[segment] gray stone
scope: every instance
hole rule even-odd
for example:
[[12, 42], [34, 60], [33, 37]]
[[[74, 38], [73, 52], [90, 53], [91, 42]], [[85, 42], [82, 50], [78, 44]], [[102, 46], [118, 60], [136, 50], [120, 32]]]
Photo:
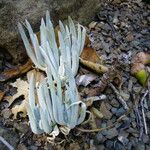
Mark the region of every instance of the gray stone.
[[146, 145], [145, 150], [150, 150], [150, 146], [148, 145]]
[[102, 1], [96, 0], [44, 0], [46, 1], [40, 0], [37, 1], [33, 0], [1, 0], [0, 3], [0, 17], [1, 15], [0, 24], [0, 47], [4, 49], [10, 53], [15, 60], [20, 59], [21, 59], [22, 54], [25, 54], [24, 45], [23, 47], [22, 41], [18, 35], [18, 31], [17, 26], [18, 22], [19, 22], [23, 23], [25, 19], [28, 19], [34, 29], [35, 32], [39, 31], [40, 18], [45, 16], [46, 10], [50, 10], [51, 16], [55, 24], [56, 25], [59, 19], [64, 20], [69, 16], [70, 16], [77, 21], [84, 25], [88, 24], [91, 21], [95, 14], [99, 9], [101, 7]]
[[117, 136], [118, 134], [118, 132], [115, 127], [113, 128], [112, 128], [107, 131], [106, 138], [111, 139]]
[[149, 143], [149, 139], [150, 139], [148, 135], [144, 134], [143, 135], [142, 140], [143, 142], [148, 144]]
[[12, 115], [12, 113], [10, 109], [6, 108], [7, 109], [3, 109], [1, 112], [4, 118], [7, 119]]
[[126, 150], [126, 149], [120, 142], [116, 142], [114, 148], [116, 150]]
[[122, 106], [121, 108], [116, 111], [116, 116], [120, 116], [124, 114], [126, 111]]
[[120, 104], [119, 103], [116, 99], [112, 99], [111, 101], [111, 105], [114, 107], [119, 107]]
[[104, 143], [104, 142], [106, 139], [103, 135], [102, 133], [98, 132], [95, 137], [94, 142], [97, 146], [98, 145], [102, 143]]
[[109, 140], [107, 140], [105, 144], [105, 147], [109, 149], [112, 149], [114, 145], [113, 141]]
[[103, 115], [105, 119], [111, 119], [112, 115], [112, 113], [108, 110], [106, 105], [105, 102], [102, 102], [100, 107], [100, 111]]
[[98, 145], [96, 146], [97, 150], [105, 150], [105, 146], [103, 145]]
[[126, 137], [125, 133], [126, 134], [124, 131], [125, 134], [119, 135], [118, 138], [118, 139], [124, 146], [128, 144], [129, 141], [127, 137]]
[[146, 116], [150, 121], [150, 112], [149, 110], [146, 114]]
[[145, 144], [143, 143], [137, 143], [135, 147], [134, 146], [133, 150], [145, 150]]

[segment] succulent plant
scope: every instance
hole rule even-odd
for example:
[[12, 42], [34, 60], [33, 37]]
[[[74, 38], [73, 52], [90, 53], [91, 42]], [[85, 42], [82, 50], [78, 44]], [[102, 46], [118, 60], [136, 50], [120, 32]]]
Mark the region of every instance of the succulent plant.
[[[61, 79], [59, 75], [55, 76], [55, 73], [48, 69], [47, 72], [47, 79], [42, 79], [42, 81], [38, 83], [36, 87], [35, 86], [35, 79], [34, 74], [31, 75], [29, 79], [29, 103], [27, 109], [31, 128], [33, 132], [37, 134], [44, 133], [51, 133], [56, 125], [58, 124], [62, 126], [67, 127], [71, 129], [83, 122], [85, 118], [86, 112], [86, 105], [80, 99], [76, 86], [74, 77], [70, 70], [66, 68], [65, 71], [66, 77], [65, 84]], [[37, 96], [38, 100], [35, 100]]]
[[41, 20], [40, 33], [40, 43], [35, 33], [33, 31], [28, 21], [26, 19], [26, 23], [27, 29], [29, 33], [32, 45], [32, 47], [27, 37], [21, 24], [19, 22], [18, 26], [19, 30], [28, 54], [29, 56], [32, 60], [36, 67], [44, 71], [45, 71], [46, 65], [47, 63], [51, 63], [51, 67], [57, 71], [62, 76], [64, 72], [64, 63], [68, 63], [67, 64], [71, 69], [74, 76], [76, 75], [78, 69], [79, 63], [79, 57], [83, 49], [85, 41], [86, 31], [84, 27], [79, 24], [78, 23], [77, 28], [70, 17], [68, 17], [68, 21], [69, 25], [64, 25], [60, 20], [59, 23], [60, 31], [58, 31], [59, 45], [57, 43], [54, 28], [50, 18], [48, 10], [46, 13], [46, 22], [45, 24], [44, 19]]
[[75, 25], [70, 17], [68, 18], [69, 24], [64, 26], [60, 20], [59, 23], [60, 31], [58, 31], [59, 44], [57, 44], [56, 39], [55, 32], [50, 18], [48, 11], [46, 14], [46, 24], [43, 19], [41, 20], [40, 33], [40, 43], [37, 37], [34, 33], [30, 25], [26, 19], [26, 25], [30, 36], [32, 47], [27, 37], [21, 24], [19, 22], [18, 26], [20, 33], [29, 56], [37, 68], [45, 72], [46, 76], [42, 78], [37, 83], [35, 74], [30, 75], [28, 79], [29, 81], [29, 100], [27, 110], [32, 131], [37, 134], [46, 133], [51, 134], [55, 131], [56, 136], [58, 133], [58, 124], [59, 126], [59, 130], [66, 134], [66, 130], [69, 130], [80, 124], [85, 119], [86, 111], [86, 105], [80, 99], [75, 82], [75, 76], [78, 70], [79, 62], [79, 57], [84, 46], [85, 38], [86, 33], [85, 28], [78, 24], [76, 28]]

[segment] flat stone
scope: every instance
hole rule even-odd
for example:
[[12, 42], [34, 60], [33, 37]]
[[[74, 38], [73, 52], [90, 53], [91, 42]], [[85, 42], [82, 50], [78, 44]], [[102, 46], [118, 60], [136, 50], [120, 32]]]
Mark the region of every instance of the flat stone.
[[143, 135], [142, 140], [143, 142], [148, 144], [150, 139], [148, 135], [144, 134]]
[[118, 116], [118, 117], [124, 114], [126, 111], [122, 106], [121, 108], [119, 108], [116, 112], [116, 116]]
[[103, 115], [105, 120], [106, 119], [111, 119], [112, 115], [112, 114], [107, 108], [105, 104], [105, 102], [102, 102], [100, 107], [100, 111]]
[[116, 150], [126, 150], [126, 149], [123, 144], [119, 143], [121, 142], [116, 142], [114, 148]]
[[113, 141], [109, 140], [108, 139], [105, 143], [105, 147], [109, 149], [113, 149], [114, 144]]
[[104, 143], [104, 142], [106, 139], [102, 133], [100, 132], [98, 132], [95, 137], [94, 139], [94, 143], [97, 145]]
[[7, 108], [5, 110], [4, 108], [1, 112], [1, 113], [5, 119], [8, 119], [12, 114], [11, 110]]
[[150, 121], [150, 112], [149, 110], [146, 114], [146, 116]]
[[133, 150], [145, 150], [145, 144], [143, 143], [137, 143], [135, 147], [134, 146]]
[[101, 144], [102, 145], [98, 145], [96, 146], [97, 150], [105, 150], [105, 146]]
[[119, 103], [116, 99], [112, 99], [111, 101], [111, 105], [114, 107], [119, 107], [120, 104]]
[[146, 145], [145, 150], [150, 150], [150, 146], [148, 145]]
[[107, 133], [106, 138], [111, 139], [117, 136], [118, 134], [118, 132], [115, 127], [113, 128], [112, 128], [108, 130], [107, 129]]

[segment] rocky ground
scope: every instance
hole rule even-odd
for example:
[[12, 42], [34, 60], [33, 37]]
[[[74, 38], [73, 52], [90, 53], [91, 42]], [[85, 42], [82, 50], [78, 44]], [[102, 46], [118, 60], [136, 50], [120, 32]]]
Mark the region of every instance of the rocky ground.
[[[98, 96], [102, 94], [106, 95], [106, 99], [94, 102], [93, 105], [88, 108], [91, 112], [94, 107], [101, 112], [102, 116], [95, 116], [94, 120], [89, 122], [74, 129], [67, 136], [59, 135], [53, 143], [46, 142], [46, 136], [44, 135], [37, 136], [32, 133], [27, 123], [28, 119], [19, 117], [18, 119], [13, 120], [10, 109], [5, 101], [0, 102], [0, 135], [10, 144], [18, 150], [43, 150], [41, 149], [51, 150], [55, 149], [62, 150], [69, 149], [78, 150], [82, 149], [101, 150], [107, 150], [111, 149], [118, 150], [150, 150], [150, 84], [146, 87], [141, 86], [136, 79], [131, 74], [131, 66], [130, 68], [131, 60], [137, 52], [148, 52], [150, 48], [150, 35], [149, 37], [150, 29], [150, 5], [140, 0], [128, 0], [123, 2], [120, 0], [115, 0], [102, 5], [104, 6], [102, 8], [88, 28], [88, 33], [91, 41], [91, 45], [103, 59], [108, 67], [117, 62], [119, 75], [119, 82], [117, 79], [107, 86], [105, 90], [101, 93], [99, 91], [100, 86], [99, 85], [102, 79], [102, 75], [93, 74], [82, 66], [80, 66], [77, 81], [80, 76], [84, 74], [87, 75], [94, 76], [88, 85], [84, 86], [79, 83], [78, 87], [82, 98], [87, 98], [93, 96]], [[8, 55], [2, 53], [0, 56], [0, 72], [7, 68], [11, 67], [9, 57]], [[6, 95], [13, 95], [17, 90], [8, 85], [8, 83], [0, 83], [0, 90], [8, 88]], [[4, 144], [0, 143], [0, 150], [7, 149]], [[103, 129], [95, 132], [94, 128]], [[83, 128], [88, 130], [78, 130]], [[150, 70], [148, 65], [146, 69]], [[143, 118], [143, 110], [145, 115]], [[23, 97], [18, 98], [23, 100]], [[126, 109], [127, 106], [130, 109]]]

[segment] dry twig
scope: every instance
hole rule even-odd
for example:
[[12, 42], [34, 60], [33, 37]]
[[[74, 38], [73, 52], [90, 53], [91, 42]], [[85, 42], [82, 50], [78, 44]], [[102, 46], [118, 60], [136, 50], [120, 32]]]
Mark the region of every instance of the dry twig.
[[14, 149], [1, 135], [0, 137], [0, 141], [4, 144], [6, 145], [9, 150], [14, 150]]
[[118, 118], [116, 122], [111, 125], [104, 128], [90, 129], [92, 130], [88, 129], [85, 129], [78, 127], [76, 129], [82, 132], [88, 132], [89, 133], [94, 132], [98, 132], [109, 129], [113, 127], [125, 117], [130, 113], [131, 109], [128, 109], [127, 113], [124, 114]]
[[124, 100], [117, 89], [116, 89], [112, 83], [109, 84], [110, 86], [113, 90], [117, 96], [118, 99], [121, 104], [123, 105], [124, 109], [128, 110], [129, 108]]
[[145, 134], [147, 134], [147, 126], [145, 117], [144, 106], [144, 102], [145, 98], [147, 95], [149, 91], [147, 89], [146, 91], [142, 98], [140, 104], [141, 102], [142, 112], [143, 122], [144, 124]]

